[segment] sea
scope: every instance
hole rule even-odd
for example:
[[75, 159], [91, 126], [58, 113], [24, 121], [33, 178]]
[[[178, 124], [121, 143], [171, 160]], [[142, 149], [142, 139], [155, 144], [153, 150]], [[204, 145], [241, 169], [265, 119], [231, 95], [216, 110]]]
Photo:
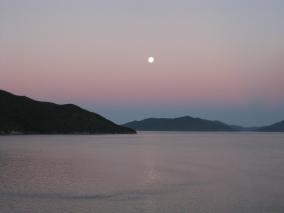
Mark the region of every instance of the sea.
[[0, 213], [148, 213], [152, 212], [165, 213], [284, 213], [284, 133], [221, 132], [139, 132], [135, 135], [52, 135], [0, 136]]

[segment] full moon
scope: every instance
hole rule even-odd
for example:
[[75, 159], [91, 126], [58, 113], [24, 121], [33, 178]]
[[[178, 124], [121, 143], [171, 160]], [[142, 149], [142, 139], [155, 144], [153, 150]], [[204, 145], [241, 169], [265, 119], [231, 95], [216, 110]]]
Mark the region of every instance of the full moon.
[[148, 60], [148, 62], [152, 64], [153, 62], [154, 64], [154, 59], [155, 61], [154, 57], [149, 57]]

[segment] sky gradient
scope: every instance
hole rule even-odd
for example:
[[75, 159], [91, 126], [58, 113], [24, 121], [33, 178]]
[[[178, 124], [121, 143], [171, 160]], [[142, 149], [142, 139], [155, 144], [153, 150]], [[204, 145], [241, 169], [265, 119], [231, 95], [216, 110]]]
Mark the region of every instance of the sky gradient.
[[[203, 0], [177, 0], [173, 1], [161, 0], [152, 1], [116, 0], [0, 0], [0, 88], [18, 94], [29, 96], [36, 99], [61, 103], [73, 103], [101, 114], [118, 123], [150, 117], [172, 117], [188, 115], [211, 119], [217, 119], [231, 124], [252, 125], [265, 125], [284, 119], [284, 0]], [[151, 64], [147, 63], [148, 56], [155, 56], [155, 63]]]

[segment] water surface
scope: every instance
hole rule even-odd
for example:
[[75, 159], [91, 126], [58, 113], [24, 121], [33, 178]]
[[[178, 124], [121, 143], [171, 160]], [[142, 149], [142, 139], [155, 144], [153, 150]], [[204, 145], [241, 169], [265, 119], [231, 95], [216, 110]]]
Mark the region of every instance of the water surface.
[[66, 212], [70, 213], [117, 212], [121, 213], [152, 212], [162, 213], [167, 212], [181, 213], [185, 212], [204, 213], [210, 212], [227, 213], [239, 213], [247, 212], [251, 213], [284, 212], [284, 134], [274, 133], [196, 133], [174, 132], [141, 132], [136, 135], [56, 136], [0, 136], [0, 213], [57, 213]]

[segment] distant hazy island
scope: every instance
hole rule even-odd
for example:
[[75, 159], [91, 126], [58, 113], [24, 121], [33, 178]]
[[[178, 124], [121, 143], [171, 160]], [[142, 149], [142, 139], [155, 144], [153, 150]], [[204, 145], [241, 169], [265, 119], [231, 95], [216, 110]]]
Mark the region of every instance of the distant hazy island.
[[72, 104], [60, 105], [52, 103], [36, 101], [24, 96], [18, 96], [2, 90], [0, 90], [0, 134], [74, 134], [117, 134], [121, 133], [125, 134], [130, 133], [135, 133], [135, 131], [130, 128], [121, 126], [114, 123], [95, 113], [90, 112]]
[[235, 129], [224, 123], [217, 121], [212, 121], [198, 118], [194, 118], [189, 116], [183, 116], [185, 117], [173, 118], [150, 118], [139, 121], [135, 121], [124, 124], [123, 125], [123, 126], [135, 129], [135, 130], [152, 131], [235, 131]]
[[183, 116], [185, 117], [171, 118], [150, 118], [139, 121], [134, 121], [123, 124], [123, 126], [128, 127], [134, 129], [138, 131], [248, 131], [271, 132], [284, 132], [284, 121], [268, 126], [262, 127], [245, 127], [233, 125], [229, 125], [225, 123], [218, 121], [213, 121], [199, 118], [195, 118], [190, 116]]
[[284, 132], [284, 121], [282, 121], [268, 126], [262, 127], [258, 129], [257, 130], [257, 131], [268, 132]]

